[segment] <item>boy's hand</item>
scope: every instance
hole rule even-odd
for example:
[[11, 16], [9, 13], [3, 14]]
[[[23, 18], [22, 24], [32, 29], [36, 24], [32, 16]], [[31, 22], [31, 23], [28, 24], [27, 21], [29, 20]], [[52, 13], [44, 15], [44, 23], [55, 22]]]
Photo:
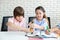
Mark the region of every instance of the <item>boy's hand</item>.
[[38, 25], [33, 23], [29, 23], [29, 26], [33, 28], [38, 28], [40, 26]]
[[34, 27], [33, 23], [29, 23], [28, 25], [33, 28]]

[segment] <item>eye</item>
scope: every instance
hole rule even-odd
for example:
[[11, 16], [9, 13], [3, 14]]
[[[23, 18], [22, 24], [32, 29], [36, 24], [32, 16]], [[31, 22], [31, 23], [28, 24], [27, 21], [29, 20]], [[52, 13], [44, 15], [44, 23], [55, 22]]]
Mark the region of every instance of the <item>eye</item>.
[[40, 12], [39, 14], [41, 14]]
[[37, 13], [36, 13], [37, 15], [39, 14]]

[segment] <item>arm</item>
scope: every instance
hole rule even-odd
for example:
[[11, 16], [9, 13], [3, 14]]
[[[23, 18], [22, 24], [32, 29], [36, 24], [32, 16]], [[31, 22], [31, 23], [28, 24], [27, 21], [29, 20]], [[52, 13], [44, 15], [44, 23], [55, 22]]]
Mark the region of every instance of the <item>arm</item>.
[[20, 31], [28, 32], [28, 28], [25, 28], [24, 26], [24, 28], [16, 25], [11, 22], [7, 22], [7, 24], [5, 24], [9, 27], [16, 29]]
[[48, 20], [46, 19], [43, 20], [45, 21], [43, 25], [42, 23], [42, 26], [35, 24], [30, 22], [30, 26], [32, 27], [33, 25], [33, 28], [38, 28], [42, 30], [46, 29], [46, 27], [47, 25], [49, 29], [48, 22]]
[[29, 26], [33, 28], [38, 28], [42, 30], [45, 28], [42, 26], [40, 26], [31, 22], [30, 21]]
[[38, 24], [33, 24], [34, 26], [34, 28], [39, 28], [40, 30], [44, 30], [44, 27], [42, 26], [36, 25]]

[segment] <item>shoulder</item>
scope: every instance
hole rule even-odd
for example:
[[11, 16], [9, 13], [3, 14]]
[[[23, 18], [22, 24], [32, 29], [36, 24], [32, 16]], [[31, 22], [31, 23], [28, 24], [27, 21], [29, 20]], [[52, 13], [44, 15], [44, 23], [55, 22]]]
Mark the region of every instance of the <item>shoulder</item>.
[[13, 22], [14, 21], [14, 17], [10, 18], [8, 18], [8, 22]]
[[11, 20], [15, 18], [13, 17], [11, 18], [7, 18]]

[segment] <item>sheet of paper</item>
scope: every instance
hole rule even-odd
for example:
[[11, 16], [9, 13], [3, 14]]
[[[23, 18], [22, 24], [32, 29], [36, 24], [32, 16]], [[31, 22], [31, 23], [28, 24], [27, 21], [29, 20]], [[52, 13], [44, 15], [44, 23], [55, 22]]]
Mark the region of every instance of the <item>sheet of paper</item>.
[[46, 32], [42, 32], [41, 35], [43, 35], [47, 37], [56, 37], [56, 34], [55, 33], [51, 33], [48, 35], [44, 33]]

